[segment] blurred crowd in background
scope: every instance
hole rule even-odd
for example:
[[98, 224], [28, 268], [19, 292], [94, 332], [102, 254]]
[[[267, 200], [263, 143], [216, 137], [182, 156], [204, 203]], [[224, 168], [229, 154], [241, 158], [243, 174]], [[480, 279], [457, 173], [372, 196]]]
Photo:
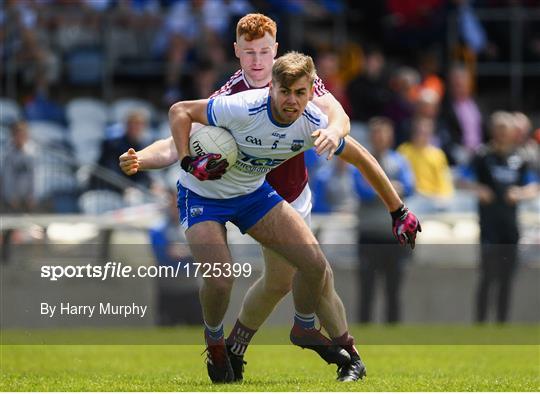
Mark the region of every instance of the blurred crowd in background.
[[[406, 196], [415, 196], [418, 207], [434, 210], [471, 210], [471, 204], [454, 191], [474, 154], [490, 139], [490, 115], [501, 108], [512, 114], [513, 144], [519, 149], [532, 171], [539, 172], [539, 149], [538, 109], [528, 95], [540, 86], [526, 83], [517, 103], [509, 94], [509, 87], [497, 77], [482, 77], [478, 71], [482, 62], [516, 63], [508, 29], [511, 22], [499, 17], [483, 23], [475, 13], [480, 6], [518, 18], [523, 38], [519, 61], [525, 64], [540, 62], [540, 23], [535, 19], [523, 19], [523, 15], [539, 11], [534, 1], [387, 1], [364, 4], [342, 1], [309, 0], [228, 0], [5, 0], [0, 16], [2, 40], [3, 84], [1, 139], [3, 161], [10, 164], [2, 166], [2, 204], [4, 211], [86, 212], [95, 213], [145, 201], [173, 185], [177, 169], [155, 173], [142, 173], [127, 179], [118, 170], [117, 157], [131, 147], [138, 149], [169, 134], [165, 111], [176, 100], [207, 97], [227, 80], [238, 67], [232, 48], [236, 21], [247, 12], [263, 12], [278, 22], [280, 53], [294, 48], [314, 56], [319, 76], [350, 115], [353, 135], [368, 147], [375, 148], [367, 123], [376, 116], [388, 124], [384, 145], [401, 153], [412, 170], [410, 187], [403, 187]], [[309, 153], [307, 157], [314, 197], [314, 213], [351, 209], [356, 181], [345, 164], [336, 159], [330, 163]], [[448, 40], [455, 26], [456, 41]]]
[[[118, 157], [130, 148], [140, 149], [157, 139], [170, 136], [166, 112], [174, 101], [207, 97], [226, 82], [239, 67], [233, 48], [236, 21], [248, 12], [262, 12], [278, 22], [279, 55], [294, 49], [312, 55], [326, 88], [339, 100], [351, 119], [351, 133], [376, 157], [409, 207], [419, 214], [478, 212], [483, 244], [518, 243], [515, 205], [528, 197], [528, 211], [538, 215], [540, 203], [533, 190], [501, 187], [537, 184], [540, 176], [540, 113], [537, 93], [540, 89], [540, 1], [530, 0], [385, 0], [381, 1], [303, 0], [4, 0], [0, 15], [0, 78], [3, 86], [0, 95], [0, 205], [2, 213], [78, 213], [97, 214], [159, 200], [166, 207], [165, 221], [152, 230], [151, 239], [157, 260], [163, 265], [188, 253], [179, 249], [169, 256], [167, 246], [183, 239], [177, 229], [174, 192], [179, 166], [126, 177], [118, 168]], [[358, 244], [393, 244], [386, 209], [360, 174], [339, 159], [329, 161], [309, 150], [306, 155], [315, 213], [358, 212]], [[385, 320], [391, 322], [400, 321], [398, 297], [404, 253], [391, 251], [384, 264], [378, 264], [383, 249], [360, 248], [361, 321], [370, 322], [374, 278], [378, 270], [386, 276], [387, 306]], [[492, 250], [485, 250], [476, 319], [485, 321], [487, 292], [494, 278], [500, 278], [499, 321], [507, 319], [509, 283], [515, 265], [497, 261]], [[490, 174], [491, 151], [507, 160], [497, 164], [497, 174]], [[495, 201], [503, 201], [487, 214], [476, 204]], [[513, 248], [502, 253], [508, 261], [517, 261]], [[193, 299], [197, 303], [196, 289], [190, 289]], [[494, 214], [500, 222], [489, 222]]]
[[[455, 191], [476, 151], [490, 139], [490, 115], [502, 109], [512, 115], [513, 142], [536, 175], [539, 170], [539, 118], [533, 95], [540, 86], [524, 72], [518, 99], [508, 93], [514, 90], [511, 65], [522, 67], [540, 62], [540, 23], [534, 17], [540, 6], [533, 1], [489, 1], [443, 0], [356, 2], [315, 0], [229, 0], [7, 0], [0, 14], [2, 67], [0, 73], [3, 82], [1, 130], [2, 158], [2, 207], [5, 212], [78, 212], [97, 213], [147, 200], [174, 184], [176, 169], [124, 177], [117, 167], [117, 157], [130, 147], [141, 148], [152, 141], [169, 135], [166, 115], [169, 105], [178, 100], [206, 97], [222, 85], [238, 67], [232, 48], [236, 21], [247, 12], [263, 12], [278, 21], [280, 53], [294, 48], [314, 56], [319, 76], [349, 114], [352, 122], [352, 134], [370, 149], [376, 149], [368, 125], [375, 116], [389, 128], [384, 144], [402, 154], [413, 172], [406, 196], [417, 196], [419, 208], [471, 210]], [[356, 182], [343, 162], [307, 155], [316, 213], [350, 209]], [[481, 64], [509, 64], [508, 79], [482, 74]], [[512, 23], [519, 23], [521, 35], [518, 59], [510, 35]], [[477, 9], [502, 12], [497, 17], [481, 21]]]

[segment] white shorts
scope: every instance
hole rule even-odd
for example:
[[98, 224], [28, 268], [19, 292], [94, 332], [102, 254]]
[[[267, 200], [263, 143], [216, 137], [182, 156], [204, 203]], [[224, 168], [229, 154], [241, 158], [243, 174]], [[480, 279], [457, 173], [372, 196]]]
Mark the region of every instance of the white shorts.
[[306, 185], [301, 194], [292, 202], [290, 204], [300, 215], [304, 220], [309, 227], [311, 227], [311, 220], [312, 198], [312, 194], [308, 183]]

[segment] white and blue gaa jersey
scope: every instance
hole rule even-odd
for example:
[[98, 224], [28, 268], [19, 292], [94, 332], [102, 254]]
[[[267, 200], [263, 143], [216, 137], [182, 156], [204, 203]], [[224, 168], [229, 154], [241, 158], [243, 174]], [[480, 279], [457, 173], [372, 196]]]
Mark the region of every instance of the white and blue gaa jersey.
[[272, 116], [270, 108], [270, 101], [269, 88], [246, 91], [229, 96], [220, 96], [210, 99], [207, 109], [208, 119], [208, 124], [224, 128], [230, 131], [237, 143], [239, 151], [237, 161], [224, 175], [220, 180], [200, 181], [190, 174], [181, 170], [180, 182], [183, 186], [204, 197], [222, 199], [235, 197], [251, 193], [262, 185], [267, 173], [288, 159], [312, 147], [314, 140], [311, 136], [312, 132], [318, 129], [327, 127], [327, 117], [313, 103], [309, 102], [302, 115], [293, 124], [280, 124]]

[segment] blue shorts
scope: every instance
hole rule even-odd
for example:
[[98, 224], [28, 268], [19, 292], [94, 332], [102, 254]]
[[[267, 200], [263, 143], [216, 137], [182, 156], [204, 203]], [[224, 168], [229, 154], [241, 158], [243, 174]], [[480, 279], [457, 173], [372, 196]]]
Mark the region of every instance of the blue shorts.
[[281, 196], [265, 181], [263, 185], [253, 192], [249, 194], [228, 199], [215, 199], [203, 197], [197, 194], [177, 183], [178, 195], [177, 201], [179, 212], [180, 222], [185, 230], [197, 223], [207, 221], [214, 221], [224, 225], [229, 221], [236, 225], [242, 233], [246, 233], [248, 229], [256, 223], [270, 211], [275, 206], [283, 200]]

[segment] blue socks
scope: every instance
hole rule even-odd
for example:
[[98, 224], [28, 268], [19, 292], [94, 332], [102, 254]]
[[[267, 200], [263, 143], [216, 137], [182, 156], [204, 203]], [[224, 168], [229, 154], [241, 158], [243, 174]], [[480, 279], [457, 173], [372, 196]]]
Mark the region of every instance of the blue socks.
[[294, 320], [294, 324], [298, 325], [304, 329], [314, 329], [315, 327], [315, 315], [314, 313], [310, 314], [304, 314], [297, 312], [295, 312]]
[[224, 332], [223, 323], [220, 323], [220, 325], [216, 327], [209, 326], [206, 322], [204, 323], [205, 327], [205, 333], [206, 337], [216, 342], [221, 341], [224, 337]]

